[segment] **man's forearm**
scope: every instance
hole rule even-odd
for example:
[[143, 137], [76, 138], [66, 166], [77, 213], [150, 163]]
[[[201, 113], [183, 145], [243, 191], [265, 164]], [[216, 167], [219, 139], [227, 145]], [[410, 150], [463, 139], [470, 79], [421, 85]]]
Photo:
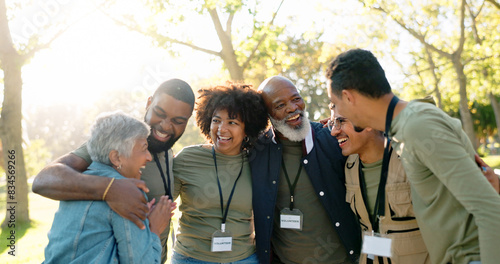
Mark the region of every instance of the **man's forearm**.
[[81, 172], [85, 171], [89, 165], [85, 160], [74, 154], [70, 153], [58, 159], [46, 167], [36, 176], [32, 186], [33, 192], [52, 199], [59, 200], [102, 200], [105, 192], [106, 194], [106, 201], [112, 210], [116, 212], [121, 216], [133, 222], [141, 229], [145, 228], [143, 221], [146, 217], [149, 210], [145, 196], [140, 190], [141, 189], [145, 192], [149, 191], [144, 182], [136, 179], [120, 179], [110, 182], [113, 178], [83, 174]]
[[84, 159], [76, 155], [70, 153], [61, 157], [47, 166], [36, 176], [31, 189], [36, 193], [45, 197], [57, 200], [101, 200], [104, 191], [110, 182], [110, 178], [96, 176], [83, 174], [81, 172], [85, 171], [89, 165]]
[[54, 163], [43, 169], [36, 177], [33, 183], [32, 188], [33, 192], [48, 198], [59, 200], [101, 200], [104, 191], [109, 184], [110, 178], [83, 174], [61, 163]]

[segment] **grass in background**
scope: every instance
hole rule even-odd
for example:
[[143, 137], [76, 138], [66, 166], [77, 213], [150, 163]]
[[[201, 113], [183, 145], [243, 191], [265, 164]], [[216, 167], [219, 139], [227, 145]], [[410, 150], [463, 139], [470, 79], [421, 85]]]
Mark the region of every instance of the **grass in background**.
[[[51, 227], [54, 215], [59, 206], [59, 202], [41, 196], [30, 192], [29, 195], [29, 209], [31, 224], [21, 226], [16, 223], [16, 257], [8, 255], [7, 239], [10, 235], [10, 229], [7, 227], [1, 230], [0, 239], [0, 263], [13, 264], [41, 264], [44, 260], [44, 250], [48, 242], [47, 234]], [[0, 182], [0, 219], [3, 221], [5, 217], [5, 207], [6, 203], [5, 182]], [[172, 220], [175, 227], [177, 225], [179, 213], [177, 209], [175, 214]], [[168, 256], [171, 256], [172, 244], [169, 237], [168, 247], [169, 251]], [[171, 263], [168, 259], [166, 264]], [[31, 184], [29, 188], [31, 191]]]
[[[51, 226], [54, 214], [58, 207], [58, 201], [51, 200], [30, 192], [28, 196], [30, 217], [32, 221], [31, 224], [21, 225], [16, 224], [16, 256], [14, 257], [8, 254], [8, 249], [4, 243], [0, 243], [0, 263], [21, 264], [41, 263], [44, 259], [44, 249], [48, 242], [47, 234]], [[2, 214], [0, 217], [3, 220], [5, 216], [5, 183], [2, 183], [2, 187], [0, 193], [0, 207]], [[7, 227], [2, 229], [2, 232], [0, 236], [0, 241], [5, 242], [10, 235], [10, 228]]]
[[500, 169], [500, 155], [491, 155], [482, 158], [485, 163], [486, 163], [491, 167], [495, 169]]

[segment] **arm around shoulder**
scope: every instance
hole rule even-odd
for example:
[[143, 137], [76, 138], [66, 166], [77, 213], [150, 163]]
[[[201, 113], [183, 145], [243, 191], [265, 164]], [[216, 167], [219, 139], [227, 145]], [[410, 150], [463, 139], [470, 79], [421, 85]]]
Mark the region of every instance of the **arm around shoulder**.
[[145, 225], [140, 221], [145, 219], [148, 211], [147, 202], [139, 188], [146, 192], [149, 191], [143, 181], [134, 179], [121, 179], [111, 182], [111, 178], [85, 174], [81, 174], [89, 165], [84, 159], [74, 154], [70, 153], [61, 157], [43, 169], [35, 178], [32, 188], [33, 192], [48, 198], [58, 200], [102, 200], [106, 190], [108, 190], [105, 198], [111, 208], [120, 215], [130, 220], [143, 229]]
[[32, 190], [36, 193], [45, 197], [57, 200], [100, 200], [103, 192], [110, 180], [109, 178], [82, 174], [82, 172], [86, 170], [89, 165], [84, 159], [74, 154], [70, 153], [59, 158], [41, 170], [35, 178], [33, 183]]

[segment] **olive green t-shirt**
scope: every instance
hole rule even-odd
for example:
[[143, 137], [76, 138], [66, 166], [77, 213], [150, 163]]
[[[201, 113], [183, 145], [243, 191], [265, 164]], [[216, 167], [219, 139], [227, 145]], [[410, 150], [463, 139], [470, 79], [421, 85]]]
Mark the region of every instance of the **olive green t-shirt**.
[[380, 180], [382, 167], [382, 163], [383, 159], [375, 162], [367, 164], [362, 162], [363, 167], [362, 169], [366, 185], [367, 193], [367, 199], [366, 203], [368, 211], [373, 216]]
[[411, 186], [412, 199], [414, 211], [432, 262], [437, 264], [446, 263], [468, 263], [474, 260], [481, 260], [482, 264], [497, 263], [500, 259], [500, 197], [485, 178], [474, 159], [475, 152], [469, 139], [463, 130], [460, 121], [449, 116], [441, 110], [431, 104], [412, 101], [393, 119], [390, 134], [393, 147], [400, 157]]
[[181, 202], [179, 209], [182, 215], [179, 221], [179, 227], [174, 250], [182, 255], [200, 260], [219, 263], [232, 262], [244, 259], [255, 253], [252, 205], [252, 187], [250, 169], [246, 154], [231, 156], [216, 153], [217, 169], [223, 196], [224, 211], [226, 210], [227, 202], [242, 165], [243, 167], [242, 174], [237, 182], [227, 216], [226, 225], [226, 230], [232, 232], [232, 252], [211, 252], [211, 239], [214, 232], [221, 229], [222, 217], [219, 192], [215, 167], [211, 149], [198, 145], [184, 148], [174, 159], [175, 190], [173, 196], [179, 195]]
[[[294, 207], [300, 210], [303, 214], [303, 226], [302, 230], [289, 229], [280, 229], [280, 211], [284, 208], [290, 208], [290, 190], [284, 172], [284, 168], [282, 168], [280, 173], [277, 202], [275, 209], [274, 225], [273, 229], [272, 244], [274, 252], [283, 263], [323, 263], [327, 264], [342, 263], [351, 263], [337, 233], [333, 226], [316, 193], [306, 172], [305, 168], [302, 168], [295, 190], [294, 201]], [[279, 139], [283, 147], [283, 157], [287, 173], [292, 184], [296, 177], [301, 161], [303, 151], [301, 142], [295, 142]]]

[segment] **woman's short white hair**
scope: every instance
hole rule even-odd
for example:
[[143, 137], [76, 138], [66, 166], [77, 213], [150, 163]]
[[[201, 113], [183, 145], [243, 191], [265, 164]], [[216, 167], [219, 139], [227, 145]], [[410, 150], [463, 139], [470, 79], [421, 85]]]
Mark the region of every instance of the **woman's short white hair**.
[[87, 143], [87, 148], [92, 160], [108, 165], [112, 165], [108, 155], [112, 150], [116, 150], [121, 156], [130, 157], [136, 140], [138, 139], [145, 138], [149, 135], [150, 128], [147, 124], [132, 117], [120, 111], [100, 114], [96, 119], [95, 123], [92, 125], [90, 138]]

